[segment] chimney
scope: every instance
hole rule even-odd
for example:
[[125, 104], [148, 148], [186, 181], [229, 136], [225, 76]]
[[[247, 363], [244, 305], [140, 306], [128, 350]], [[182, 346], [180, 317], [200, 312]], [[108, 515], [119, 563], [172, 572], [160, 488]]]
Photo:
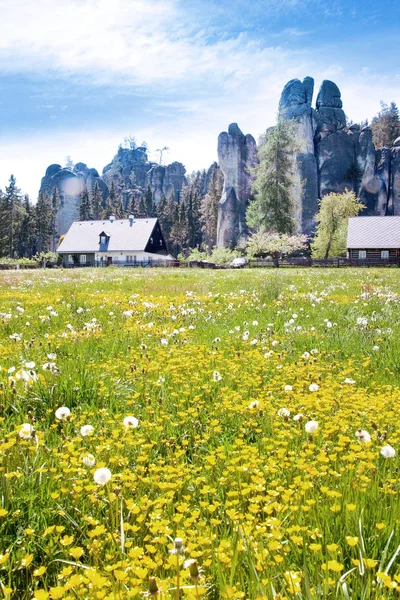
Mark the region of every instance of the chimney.
[[115, 221], [115, 217], [114, 215], [110, 215], [109, 219], [111, 223]]

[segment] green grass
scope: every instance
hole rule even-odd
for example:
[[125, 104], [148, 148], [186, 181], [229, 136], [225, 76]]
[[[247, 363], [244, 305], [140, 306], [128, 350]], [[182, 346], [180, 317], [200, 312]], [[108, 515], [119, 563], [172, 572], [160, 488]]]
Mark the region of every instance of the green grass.
[[[400, 272], [396, 269], [326, 269], [212, 271], [200, 270], [109, 270], [0, 272], [0, 469], [1, 481], [0, 534], [0, 597], [16, 599], [140, 598], [149, 588], [149, 578], [154, 576], [162, 597], [257, 598], [397, 598], [400, 582], [398, 563], [399, 533], [399, 444]], [[94, 472], [104, 466], [113, 474], [105, 486], [95, 484]], [[183, 561], [195, 559], [202, 576], [197, 580]], [[183, 538], [184, 554], [169, 554], [175, 538]], [[127, 429], [122, 421], [130, 414], [140, 420], [137, 428]], [[370, 443], [361, 443], [354, 433], [360, 428], [370, 432]], [[65, 405], [72, 412], [66, 420], [56, 419], [55, 411]], [[29, 440], [19, 434], [22, 423], [30, 424], [34, 430]], [[388, 444], [397, 451], [395, 458], [385, 458], [379, 451]], [[309, 419], [320, 425], [312, 436], [304, 428]], [[93, 425], [93, 435], [81, 436], [82, 425]], [[90, 467], [83, 460], [90, 453], [96, 462]], [[291, 413], [286, 417], [277, 412], [284, 408]]]

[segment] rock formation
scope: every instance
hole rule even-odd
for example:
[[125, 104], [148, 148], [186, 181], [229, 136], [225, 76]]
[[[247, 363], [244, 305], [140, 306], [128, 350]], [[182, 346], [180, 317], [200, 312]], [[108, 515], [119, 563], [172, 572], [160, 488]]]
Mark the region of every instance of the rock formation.
[[156, 204], [164, 193], [168, 196], [173, 190], [177, 201], [183, 185], [187, 184], [185, 167], [177, 161], [165, 167], [149, 161], [146, 147], [131, 149], [120, 147], [113, 159], [103, 170], [101, 178], [96, 169], [90, 168], [84, 163], [80, 162], [75, 165], [72, 171], [57, 164], [50, 165], [42, 179], [40, 191], [51, 195], [56, 186], [60, 195], [60, 205], [56, 220], [57, 234], [61, 235], [66, 233], [73, 221], [77, 219], [79, 211], [80, 196], [85, 186], [90, 190], [97, 184], [102, 193], [104, 204], [109, 193], [109, 189], [113, 182], [117, 190], [121, 190], [123, 202], [128, 203], [133, 192], [142, 194], [150, 184]]
[[167, 166], [155, 165], [147, 172], [145, 184], [146, 186], [150, 185], [153, 195], [153, 199], [157, 205], [163, 193], [168, 197], [173, 190], [175, 198], [178, 201], [182, 186], [188, 184], [185, 176], [186, 170], [182, 163], [178, 162], [174, 162]]
[[218, 208], [217, 247], [229, 247], [238, 243], [247, 233], [245, 217], [246, 210], [251, 191], [249, 168], [253, 167], [255, 162], [256, 143], [252, 135], [244, 135], [236, 123], [229, 125], [228, 131], [220, 134], [218, 140], [218, 159], [224, 178], [224, 185], [222, 195]]
[[56, 229], [59, 236], [66, 233], [73, 221], [77, 219], [79, 212], [79, 208], [80, 196], [85, 186], [92, 190], [97, 182], [105, 200], [108, 194], [108, 189], [106, 183], [100, 178], [96, 169], [89, 169], [85, 163], [77, 163], [72, 171], [62, 167], [58, 164], [50, 165], [47, 169], [45, 175], [42, 179], [41, 184], [40, 191], [47, 193], [50, 197], [56, 187], [60, 197], [60, 204], [56, 219]]
[[318, 184], [317, 165], [314, 148], [314, 138], [316, 126], [316, 120], [315, 111], [311, 108], [314, 86], [314, 81], [311, 77], [307, 77], [302, 82], [297, 79], [292, 80], [287, 83], [282, 93], [279, 106], [280, 114], [287, 119], [294, 119], [297, 124], [296, 130], [295, 169], [295, 193], [296, 199], [295, 214], [298, 225], [298, 231], [310, 234], [313, 228], [313, 221], [318, 208]]

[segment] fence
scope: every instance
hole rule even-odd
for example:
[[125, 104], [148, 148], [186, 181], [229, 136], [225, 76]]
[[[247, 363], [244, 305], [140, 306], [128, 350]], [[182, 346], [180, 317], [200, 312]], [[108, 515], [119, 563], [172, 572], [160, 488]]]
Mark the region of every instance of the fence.
[[[287, 258], [273, 258], [250, 260], [240, 268], [278, 268], [312, 267], [316, 268], [341, 267], [376, 267], [393, 266], [400, 267], [400, 258], [378, 259], [350, 259], [346, 258], [318, 259], [313, 259], [309, 257], [291, 257]], [[180, 268], [225, 269], [230, 268], [230, 265], [220, 265], [204, 261], [155, 260], [153, 259], [148, 259], [140, 261], [121, 263], [115, 263], [111, 266], [122, 268], [152, 268], [156, 267], [163, 268]], [[63, 267], [69, 269], [90, 267], [103, 268], [107, 267], [106, 263], [94, 262], [88, 262], [84, 264], [69, 264]], [[0, 270], [18, 269], [20, 265], [0, 264]], [[40, 268], [40, 266], [27, 265], [21, 264], [21, 269], [30, 268]], [[57, 266], [48, 264], [48, 267]]]

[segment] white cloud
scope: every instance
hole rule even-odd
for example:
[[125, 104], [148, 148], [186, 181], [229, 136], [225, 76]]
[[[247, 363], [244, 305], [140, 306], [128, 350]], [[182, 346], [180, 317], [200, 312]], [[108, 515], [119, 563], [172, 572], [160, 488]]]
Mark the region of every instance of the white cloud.
[[[142, 128], [133, 132], [138, 140], [146, 139], [152, 149], [165, 145], [171, 148], [168, 160], [181, 160], [189, 170], [208, 166], [216, 157], [217, 134], [235, 120], [245, 133], [251, 132], [255, 137], [274, 121], [280, 94], [285, 82], [295, 77], [315, 76], [317, 85], [325, 78], [333, 78], [341, 88], [345, 112], [355, 121], [371, 117], [379, 108], [379, 101], [395, 99], [399, 91], [399, 81], [367, 70], [355, 75], [349, 64], [339, 64], [322, 47], [314, 55], [304, 46], [297, 50], [274, 45], [275, 35], [269, 39], [254, 39], [243, 33], [232, 36], [212, 25], [206, 13], [194, 20], [179, 0], [68, 0], [61, 3], [50, 0], [0, 0], [0, 73], [52, 74], [91, 86], [110, 84], [118, 91], [122, 88], [129, 94], [157, 98], [157, 110], [145, 111], [141, 116]], [[86, 128], [82, 120], [78, 121], [75, 130], [54, 134], [34, 133], [16, 142], [10, 139], [0, 141], [1, 154], [0, 169], [3, 177], [14, 171], [21, 187], [35, 197], [46, 167], [53, 162], [63, 163], [67, 154], [100, 170], [114, 155], [118, 144], [131, 129], [128, 116], [118, 128], [101, 121], [95, 133]], [[270, 11], [293, 8], [305, 2], [269, 0]], [[282, 37], [299, 38], [305, 32], [289, 27]], [[114, 113], [110, 98], [110, 117]], [[318, 1], [308, 0], [307, 6]]]

